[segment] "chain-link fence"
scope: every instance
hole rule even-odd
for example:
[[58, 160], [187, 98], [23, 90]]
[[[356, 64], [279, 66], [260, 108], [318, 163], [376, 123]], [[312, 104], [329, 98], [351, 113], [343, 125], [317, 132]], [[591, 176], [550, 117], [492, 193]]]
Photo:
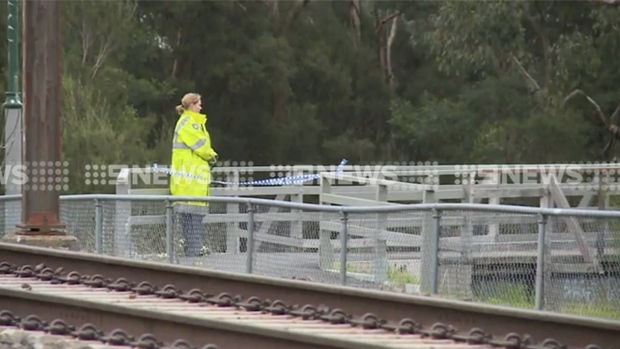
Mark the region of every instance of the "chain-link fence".
[[[543, 209], [511, 206], [459, 204], [433, 204], [372, 207], [344, 207], [302, 204], [270, 200], [215, 197], [195, 200], [208, 202], [208, 206], [195, 206], [189, 210], [171, 200], [188, 200], [163, 196], [76, 195], [61, 197], [60, 218], [67, 226], [67, 232], [77, 238], [81, 251], [131, 258], [202, 267], [238, 273], [246, 273], [415, 294], [419, 293], [500, 305], [620, 319], [620, 213], [607, 211]], [[4, 199], [0, 204], [5, 214], [1, 218], [4, 233], [14, 230], [20, 199]]]

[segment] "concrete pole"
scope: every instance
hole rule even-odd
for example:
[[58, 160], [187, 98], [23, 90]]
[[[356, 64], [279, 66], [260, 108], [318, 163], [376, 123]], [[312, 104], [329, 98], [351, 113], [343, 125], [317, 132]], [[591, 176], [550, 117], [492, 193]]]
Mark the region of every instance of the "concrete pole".
[[[4, 105], [5, 117], [5, 130], [4, 139], [5, 165], [4, 170], [6, 181], [4, 184], [5, 190], [5, 195], [20, 195], [22, 189], [21, 184], [14, 171], [22, 164], [22, 144], [23, 140], [22, 123], [22, 104], [20, 99], [19, 74], [19, 0], [7, 0], [8, 9], [7, 14], [7, 49], [8, 53], [7, 66], [7, 87]], [[13, 200], [15, 201], [5, 202], [4, 208], [5, 222], [4, 230], [5, 234], [13, 231], [21, 216], [21, 204], [20, 200]]]

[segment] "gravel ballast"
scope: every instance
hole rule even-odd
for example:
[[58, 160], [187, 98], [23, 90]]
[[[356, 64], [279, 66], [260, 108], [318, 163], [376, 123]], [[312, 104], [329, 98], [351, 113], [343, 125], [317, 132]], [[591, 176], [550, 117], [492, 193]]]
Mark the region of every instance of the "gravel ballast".
[[88, 349], [123, 348], [119, 346], [114, 346], [95, 341], [83, 341], [70, 336], [54, 335], [40, 331], [28, 331], [12, 327], [0, 327], [0, 349]]

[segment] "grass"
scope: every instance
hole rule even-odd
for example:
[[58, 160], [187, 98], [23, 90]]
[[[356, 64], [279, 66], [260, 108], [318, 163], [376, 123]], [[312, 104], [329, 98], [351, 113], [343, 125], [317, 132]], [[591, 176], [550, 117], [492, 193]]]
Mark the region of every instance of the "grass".
[[600, 318], [620, 319], [620, 302], [612, 303], [614, 302], [596, 302], [591, 303], [568, 303], [561, 307], [561, 312], [583, 316], [588, 316]]
[[495, 305], [516, 307], [523, 308], [534, 308], [534, 302], [533, 298], [529, 297], [525, 288], [521, 286], [507, 284], [496, 284], [479, 292], [475, 292], [474, 301]]
[[[525, 286], [505, 284], [497, 284], [479, 293], [473, 300], [481, 303], [529, 309], [534, 309], [534, 298], [528, 296]], [[592, 302], [585, 302], [562, 300], [560, 305], [553, 307], [552, 311], [562, 313], [584, 316], [613, 319], [620, 319], [620, 302], [616, 302], [599, 300], [595, 300]]]
[[414, 284], [419, 285], [420, 281], [418, 277], [405, 269], [404, 270], [390, 266], [388, 268], [388, 280], [392, 281], [399, 284]]
[[[388, 264], [387, 277], [387, 281], [389, 285], [395, 288], [403, 288], [406, 284], [419, 285], [420, 283], [419, 277], [412, 272], [407, 270], [406, 267], [398, 267], [393, 264]], [[369, 278], [374, 276], [374, 264], [371, 262], [348, 262], [346, 269], [348, 273], [361, 274], [365, 277]], [[340, 263], [336, 262], [331, 271], [340, 271]]]

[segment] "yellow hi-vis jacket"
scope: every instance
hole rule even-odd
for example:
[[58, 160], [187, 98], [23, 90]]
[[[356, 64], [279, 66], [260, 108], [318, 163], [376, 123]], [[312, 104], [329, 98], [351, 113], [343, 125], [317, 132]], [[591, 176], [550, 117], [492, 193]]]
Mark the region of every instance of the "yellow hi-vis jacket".
[[[193, 111], [185, 111], [179, 118], [176, 124], [172, 144], [172, 149], [171, 170], [177, 172], [181, 172], [199, 177], [200, 179], [177, 175], [171, 175], [170, 180], [170, 189], [171, 195], [178, 196], [208, 196], [210, 192], [209, 186], [211, 181], [211, 173], [209, 163], [216, 161], [218, 155], [212, 148], [209, 134], [206, 128], [207, 116]], [[198, 206], [209, 206], [204, 202], [193, 202], [183, 202], [186, 204]]]

